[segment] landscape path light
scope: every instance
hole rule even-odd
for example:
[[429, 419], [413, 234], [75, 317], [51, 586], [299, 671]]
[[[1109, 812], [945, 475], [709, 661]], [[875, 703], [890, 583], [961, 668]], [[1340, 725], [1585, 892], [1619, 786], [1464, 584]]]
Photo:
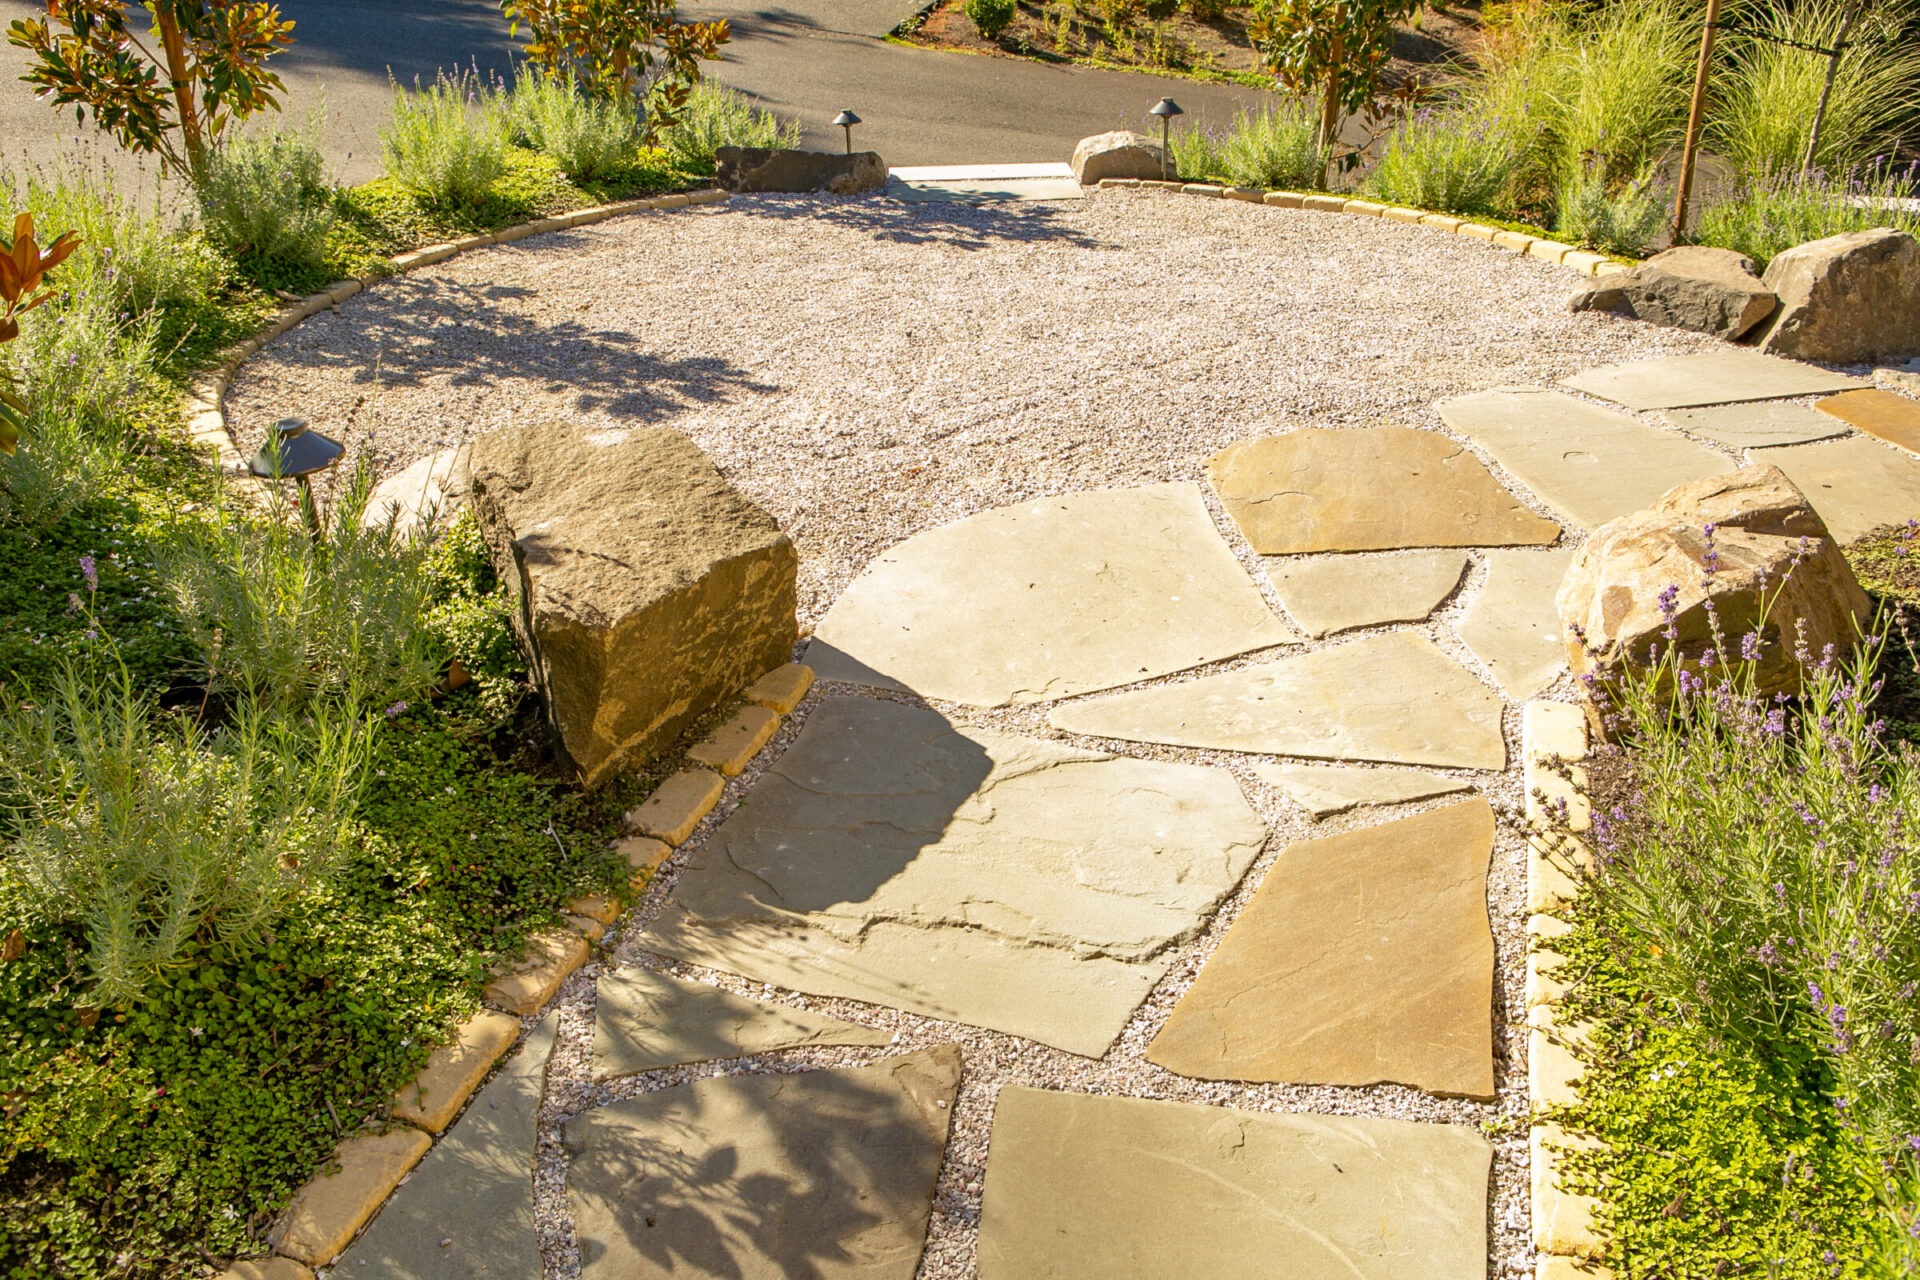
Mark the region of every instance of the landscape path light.
[[331, 438], [308, 429], [307, 420], [289, 417], [277, 421], [268, 429], [266, 441], [248, 465], [252, 475], [265, 479], [293, 479], [299, 488], [302, 511], [315, 538], [321, 535], [319, 516], [312, 489], [311, 476], [328, 468], [344, 453], [344, 446]]
[[1164, 97], [1149, 109], [1148, 114], [1159, 118], [1162, 124], [1163, 146], [1163, 179], [1170, 180], [1171, 157], [1169, 132], [1171, 119], [1185, 112], [1171, 97]]
[[842, 109], [834, 119], [832, 123], [843, 128], [846, 138], [846, 154], [852, 154], [851, 137], [851, 126], [861, 123], [861, 118], [850, 109]]

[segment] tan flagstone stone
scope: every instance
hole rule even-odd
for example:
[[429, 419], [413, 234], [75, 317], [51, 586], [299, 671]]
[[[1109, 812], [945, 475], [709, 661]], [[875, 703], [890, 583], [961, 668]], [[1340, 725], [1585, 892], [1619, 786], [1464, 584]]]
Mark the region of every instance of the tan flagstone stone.
[[773, 736], [780, 723], [780, 715], [763, 706], [748, 704], [688, 751], [688, 760], [716, 769], [726, 777], [737, 776]]
[[1424, 621], [1458, 584], [1468, 561], [1464, 551], [1430, 550], [1397, 554], [1308, 559], [1272, 556], [1265, 561], [1267, 574], [1288, 613], [1310, 636], [1319, 637], [1355, 628], [1397, 622]]
[[1568, 1134], [1552, 1123], [1535, 1123], [1529, 1129], [1530, 1203], [1535, 1248], [1543, 1253], [1597, 1259], [1605, 1256], [1606, 1246], [1595, 1222], [1598, 1203], [1592, 1197], [1570, 1193], [1562, 1189], [1558, 1171], [1561, 1150], [1592, 1149], [1603, 1144], [1589, 1137]]
[[812, 685], [814, 674], [810, 667], [800, 663], [788, 663], [769, 672], [743, 692], [742, 697], [748, 702], [763, 706], [782, 715], [792, 712]]
[[1434, 406], [1448, 426], [1480, 444], [1506, 469], [1566, 521], [1589, 528], [1650, 505], [1678, 483], [1734, 469], [1734, 461], [1696, 442], [1558, 392], [1533, 387], [1505, 387], [1443, 401]]
[[1221, 501], [1255, 551], [1264, 555], [1487, 545], [1545, 545], [1556, 541], [1560, 531], [1500, 485], [1482, 463], [1457, 442], [1435, 432], [1396, 427], [1354, 429], [1305, 428], [1233, 444], [1208, 460], [1209, 478]]
[[625, 968], [601, 975], [596, 988], [594, 1067], [596, 1074], [612, 1076], [628, 1075], [668, 1067], [813, 1045], [885, 1045], [891, 1043], [891, 1033], [792, 1008], [750, 1000], [704, 984], [640, 968]]
[[488, 1003], [508, 1013], [524, 1016], [535, 1012], [551, 1000], [567, 977], [584, 964], [591, 950], [589, 942], [577, 933], [562, 929], [554, 929], [533, 935], [519, 954], [509, 957], [496, 966], [482, 994]]
[[1359, 807], [1399, 804], [1472, 789], [1471, 782], [1413, 769], [1262, 763], [1253, 764], [1251, 771], [1283, 792], [1289, 799], [1307, 809], [1316, 820], [1343, 813]]
[[437, 1133], [446, 1127], [493, 1065], [518, 1037], [520, 1026], [518, 1018], [489, 1010], [482, 1010], [455, 1030], [453, 1042], [435, 1049], [420, 1074], [397, 1092], [392, 1108], [393, 1117]]
[[724, 791], [724, 782], [714, 773], [701, 768], [678, 771], [663, 781], [648, 798], [627, 815], [625, 821], [629, 830], [676, 846], [684, 842], [718, 802]]
[[1492, 1005], [1494, 951], [1486, 904], [1486, 877], [1493, 846], [1494, 817], [1485, 799], [1477, 798], [1404, 819], [1287, 847], [1149, 1047], [1147, 1059], [1181, 1075], [1207, 1079], [1355, 1086], [1394, 1082], [1449, 1096], [1494, 1097]]
[[1266, 833], [1229, 773], [1215, 768], [1120, 758], [1050, 742], [954, 725], [932, 710], [877, 699], [828, 697], [814, 711], [796, 741], [695, 854], [640, 945], [651, 951], [804, 992], [863, 1000], [1019, 1035], [1090, 1057], [1103, 1053], [1171, 962], [1173, 944], [1191, 937], [1260, 852]]
[[313, 1272], [302, 1264], [284, 1257], [266, 1257], [236, 1262], [216, 1280], [313, 1280]]
[[1869, 384], [1804, 363], [1731, 346], [1698, 354], [1666, 357], [1600, 366], [1561, 380], [1563, 385], [1637, 410], [1662, 409], [1785, 398], [1861, 387]]
[[542, 1265], [532, 1186], [537, 1121], [557, 1020], [551, 1014], [533, 1030], [520, 1050], [478, 1096], [451, 1131], [425, 1157], [340, 1262], [336, 1275], [394, 1280], [528, 1280], [541, 1274]]
[[1554, 596], [1575, 555], [1571, 550], [1488, 552], [1488, 579], [1455, 624], [1460, 637], [1490, 670], [1510, 700], [1527, 700], [1551, 685], [1567, 670], [1567, 653]]
[[1363, 638], [1296, 657], [1187, 681], [1072, 703], [1055, 709], [1048, 718], [1055, 728], [1091, 736], [1316, 759], [1350, 760], [1494, 770], [1505, 768], [1506, 751], [1501, 729], [1502, 700], [1422, 635], [1397, 632]]
[[904, 690], [983, 707], [1045, 701], [1143, 680], [1299, 639], [1273, 613], [1215, 528], [1197, 486], [1181, 483], [1081, 492], [996, 509], [916, 535], [878, 557], [835, 603], [817, 629], [806, 656], [819, 678]]
[[979, 1280], [1393, 1280], [1483, 1280], [1487, 1272], [1486, 1206], [1492, 1151], [1486, 1140], [1467, 1126], [1299, 1114], [1257, 1113], [1188, 1103], [1053, 1092], [1011, 1085], [998, 1094], [987, 1166], [978, 1251]]
[[1761, 448], [1811, 442], [1846, 434], [1846, 424], [1794, 400], [1694, 407], [1670, 410], [1664, 415], [1678, 427], [1735, 448]]
[[1920, 453], [1920, 402], [1894, 392], [1878, 389], [1864, 389], [1841, 393], [1818, 401], [1814, 407], [1819, 411], [1911, 453]]
[[1781, 468], [1813, 506], [1837, 541], [1846, 544], [1883, 525], [1900, 524], [1920, 516], [1920, 461], [1886, 444], [1859, 435], [1844, 439], [1808, 445], [1768, 449], [1763, 460]]
[[313, 1266], [325, 1266], [338, 1256], [358, 1231], [380, 1208], [387, 1196], [432, 1144], [429, 1136], [416, 1128], [397, 1128], [383, 1134], [350, 1136], [336, 1148], [331, 1168], [300, 1187], [268, 1238], [279, 1253]]
[[563, 1126], [570, 1161], [568, 1187], [584, 1280], [675, 1280], [695, 1276], [752, 1280], [912, 1280], [919, 1265], [962, 1067], [959, 1048], [946, 1046], [850, 1069], [731, 1076], [694, 1081], [586, 1112]]
[[643, 886], [672, 854], [672, 847], [655, 838], [642, 836], [630, 836], [617, 841], [614, 846], [626, 859], [630, 868], [629, 885], [635, 888]]

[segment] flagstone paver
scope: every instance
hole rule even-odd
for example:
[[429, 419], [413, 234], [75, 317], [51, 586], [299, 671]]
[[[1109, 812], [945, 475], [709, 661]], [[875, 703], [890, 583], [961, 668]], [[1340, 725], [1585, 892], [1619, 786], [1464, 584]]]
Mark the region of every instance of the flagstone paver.
[[1846, 425], [1808, 406], [1791, 400], [1684, 408], [1667, 411], [1665, 416], [1677, 426], [1735, 448], [1760, 448], [1811, 442], [1846, 434]]
[[1346, 556], [1319, 559], [1269, 558], [1266, 563], [1268, 577], [1291, 617], [1311, 636], [1319, 637], [1360, 627], [1425, 620], [1458, 584], [1468, 563], [1463, 551], [1433, 550], [1390, 555]]
[[1295, 844], [1286, 849], [1150, 1046], [1148, 1059], [1177, 1073], [1201, 1078], [1329, 1085], [1400, 1083], [1441, 1094], [1490, 1099], [1494, 1093], [1491, 1020], [1494, 950], [1487, 912], [1486, 882], [1495, 824], [1488, 802], [1478, 797], [1406, 819]]
[[1418, 770], [1391, 767], [1369, 768], [1330, 765], [1260, 763], [1251, 766], [1254, 773], [1283, 792], [1289, 799], [1307, 809], [1316, 820], [1348, 812], [1356, 808], [1399, 804], [1473, 789], [1471, 782]]
[[1208, 460], [1209, 477], [1225, 508], [1256, 551], [1264, 555], [1487, 545], [1545, 545], [1556, 541], [1560, 531], [1500, 485], [1482, 463], [1459, 444], [1438, 433], [1394, 427], [1339, 430], [1307, 428], [1237, 443]]
[[1591, 529], [1622, 514], [1647, 507], [1678, 483], [1734, 469], [1733, 460], [1681, 436], [1561, 393], [1540, 388], [1507, 387], [1441, 401], [1435, 408], [1450, 427], [1480, 444], [1504, 467], [1568, 522]]
[[1294, 1280], [1483, 1280], [1487, 1270], [1486, 1201], [1492, 1151], [1485, 1138], [1463, 1126], [1297, 1114], [1263, 1114], [1192, 1104], [1007, 1087], [998, 1094], [985, 1185], [978, 1255], [979, 1280], [1086, 1280], [1090, 1277], [1238, 1280], [1264, 1275]]
[[1841, 440], [1768, 450], [1763, 459], [1781, 468], [1812, 504], [1837, 540], [1844, 544], [1886, 524], [1901, 524], [1920, 515], [1920, 461], [1886, 444], [1860, 435]]
[[1056, 707], [1048, 719], [1058, 729], [1100, 737], [1276, 755], [1497, 770], [1506, 764], [1501, 700], [1423, 635], [1396, 632], [1353, 641], [1308, 654], [1186, 681]]
[[594, 1064], [597, 1075], [618, 1076], [682, 1065], [813, 1045], [884, 1045], [891, 1042], [891, 1033], [800, 1010], [747, 999], [704, 984], [640, 968], [628, 968], [604, 974], [597, 983]]
[[641, 1280], [702, 1275], [747, 1280], [912, 1280], [919, 1263], [962, 1066], [959, 1050], [949, 1045], [852, 1069], [704, 1079], [590, 1111], [565, 1123], [564, 1140], [571, 1157], [569, 1191], [585, 1280]]
[[1091, 1057], [1103, 1053], [1170, 962], [1169, 944], [1191, 936], [1258, 855], [1266, 833], [1229, 773], [1214, 768], [1119, 758], [1045, 741], [953, 725], [936, 712], [872, 698], [828, 698], [814, 711], [797, 740], [694, 856], [641, 945], [652, 951], [805, 992], [863, 1000], [1013, 1033]]
[[522, 1280], [542, 1274], [532, 1183], [537, 1117], [556, 1029], [556, 1016], [550, 1014], [537, 1026], [499, 1074], [479, 1094], [447, 1136], [428, 1153], [366, 1231], [341, 1260], [336, 1274], [398, 1280]]
[[1088, 491], [1000, 508], [916, 535], [874, 560], [819, 623], [806, 659], [820, 678], [898, 689], [983, 707], [1046, 701], [1167, 674], [1299, 639], [1272, 613], [1215, 528], [1196, 485], [1166, 484], [1141, 488]]
[[1575, 556], [1573, 551], [1497, 551], [1488, 553], [1488, 578], [1455, 625], [1462, 640], [1485, 663], [1510, 699], [1524, 702], [1548, 687], [1567, 670], [1567, 656], [1555, 600], [1558, 587]]
[[1663, 409], [1786, 398], [1845, 390], [1870, 385], [1860, 380], [1829, 372], [1816, 366], [1738, 348], [1729, 347], [1698, 354], [1666, 357], [1596, 367], [1561, 380], [1564, 385], [1636, 410]]
[[1920, 453], [1920, 401], [1886, 390], [1866, 389], [1846, 392], [1819, 400], [1815, 406], [1817, 410], [1861, 431], [1913, 453]]

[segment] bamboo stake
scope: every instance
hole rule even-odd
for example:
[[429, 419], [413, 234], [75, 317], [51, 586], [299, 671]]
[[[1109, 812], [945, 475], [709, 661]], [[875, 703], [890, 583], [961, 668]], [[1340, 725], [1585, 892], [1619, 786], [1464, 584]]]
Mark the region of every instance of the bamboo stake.
[[1674, 210], [1672, 241], [1678, 245], [1684, 233], [1698, 146], [1704, 122], [1709, 71], [1722, 0], [1708, 0], [1707, 10], [1691, 103]]

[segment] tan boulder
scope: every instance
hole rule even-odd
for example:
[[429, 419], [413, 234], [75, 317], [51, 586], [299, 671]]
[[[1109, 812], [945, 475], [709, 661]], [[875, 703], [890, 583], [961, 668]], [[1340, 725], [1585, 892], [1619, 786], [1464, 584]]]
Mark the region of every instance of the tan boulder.
[[[1792, 692], [1799, 688], [1800, 668], [1795, 656], [1801, 640], [1816, 659], [1830, 643], [1841, 654], [1852, 646], [1871, 606], [1824, 521], [1778, 467], [1760, 466], [1684, 483], [1668, 492], [1654, 507], [1615, 519], [1593, 532], [1559, 587], [1555, 602], [1566, 634], [1571, 670], [1608, 679], [1628, 664], [1645, 665], [1655, 651], [1676, 643], [1686, 666], [1697, 670], [1709, 649], [1717, 661], [1740, 655], [1752, 632], [1761, 635], [1757, 685], [1764, 692]], [[1710, 601], [1718, 618], [1719, 636], [1707, 608]]]
[[501, 578], [517, 598], [516, 626], [564, 749], [589, 785], [655, 756], [700, 715], [791, 658], [796, 635], [796, 552], [773, 518], [735, 491], [691, 440], [665, 429], [589, 431], [567, 423], [551, 422], [487, 433], [474, 441], [471, 459], [472, 501]]
[[1738, 339], [1767, 318], [1776, 308], [1776, 297], [1760, 278], [1751, 259], [1732, 250], [1701, 246], [1679, 246], [1655, 255], [1633, 270], [1598, 280], [1577, 292], [1570, 301], [1570, 310], [1608, 310], [1621, 312], [1649, 322], [1712, 334], [1730, 340]]
[[1772, 259], [1765, 272], [1765, 283], [1780, 299], [1779, 312], [1759, 341], [1760, 349], [1781, 356], [1843, 365], [1920, 354], [1920, 243], [1907, 233], [1888, 227], [1829, 237], [1791, 248]]
[[1078, 142], [1070, 163], [1076, 179], [1084, 185], [1093, 185], [1106, 178], [1161, 179], [1173, 176], [1164, 151], [1159, 143], [1143, 135], [1122, 130], [1087, 137]]

